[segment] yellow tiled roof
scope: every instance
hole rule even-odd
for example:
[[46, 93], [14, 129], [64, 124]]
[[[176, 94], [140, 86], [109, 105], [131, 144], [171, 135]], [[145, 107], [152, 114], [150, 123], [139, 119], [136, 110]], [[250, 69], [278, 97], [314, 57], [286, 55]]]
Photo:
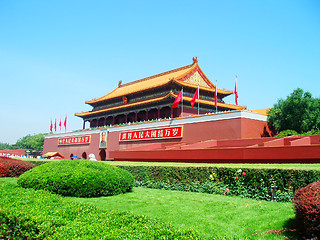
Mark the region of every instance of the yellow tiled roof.
[[64, 158], [64, 156], [58, 152], [48, 152], [42, 156], [46, 157], [50, 157], [59, 156], [63, 158]]
[[[104, 96], [99, 98], [86, 101], [87, 104], [91, 104], [102, 101], [114, 98], [128, 95], [132, 93], [139, 92], [158, 87], [162, 86], [172, 81], [184, 86], [196, 87], [198, 86], [192, 84], [183, 82], [181, 79], [194, 71], [192, 70], [198, 69], [201, 73], [205, 79], [205, 81], [209, 83], [212, 87], [200, 87], [200, 89], [215, 92], [214, 85], [204, 74], [200, 68], [195, 58], [193, 64], [189, 65], [169, 71], [165, 72], [136, 81], [121, 85], [108, 94]], [[233, 92], [218, 88], [218, 93], [225, 94], [232, 94]]]

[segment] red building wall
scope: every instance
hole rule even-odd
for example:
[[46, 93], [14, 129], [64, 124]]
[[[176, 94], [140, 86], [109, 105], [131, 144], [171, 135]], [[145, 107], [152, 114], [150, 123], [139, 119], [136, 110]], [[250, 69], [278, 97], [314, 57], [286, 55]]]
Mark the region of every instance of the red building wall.
[[[236, 140], [250, 138], [261, 138], [262, 135], [266, 126], [266, 122], [260, 119], [262, 117], [255, 117], [259, 114], [256, 114], [245, 112], [245, 116], [241, 111], [236, 112], [230, 112], [208, 115], [202, 115], [177, 119], [152, 122], [128, 125], [117, 126], [109, 128], [108, 141], [106, 152], [106, 159], [110, 158], [109, 152], [123, 149], [140, 147], [143, 149], [145, 145], [161, 143], [167, 145], [179, 143], [186, 144], [209, 140], [214, 140], [231, 139]], [[52, 152], [58, 152], [68, 159], [71, 154], [81, 157], [84, 152], [87, 156], [91, 153], [95, 154], [96, 158], [100, 160], [99, 155], [102, 149], [99, 149], [100, 130], [95, 130], [68, 133], [62, 134], [50, 135], [45, 138], [44, 148], [43, 153]], [[119, 142], [120, 133], [124, 131], [139, 129], [148, 129], [166, 127], [169, 126], [183, 126], [183, 137], [175, 139], [146, 140]], [[84, 136], [86, 135], [91, 135], [91, 142], [88, 144], [58, 145], [58, 138], [73, 136]]]
[[[58, 136], [54, 138], [45, 138], [44, 143], [43, 153], [52, 152], [58, 152], [63, 155], [66, 159], [70, 159], [71, 155], [76, 155], [82, 158], [82, 154], [86, 152], [87, 156], [91, 153], [95, 154], [96, 158], [98, 158], [99, 150], [99, 140], [100, 136], [99, 133], [88, 134], [85, 130], [83, 136], [91, 135], [91, 139], [89, 144], [62, 145], [58, 145], [58, 142], [59, 136]], [[72, 134], [68, 135], [72, 137]]]
[[20, 156], [25, 155], [25, 149], [7, 149], [3, 150], [0, 150], [1, 155], [7, 155], [7, 154], [11, 155], [15, 155]]

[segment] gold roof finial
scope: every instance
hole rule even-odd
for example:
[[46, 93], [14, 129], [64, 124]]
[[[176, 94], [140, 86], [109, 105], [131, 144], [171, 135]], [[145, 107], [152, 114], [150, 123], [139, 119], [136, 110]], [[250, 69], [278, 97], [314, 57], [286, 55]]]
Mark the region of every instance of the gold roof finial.
[[197, 57], [193, 57], [193, 64], [198, 62]]

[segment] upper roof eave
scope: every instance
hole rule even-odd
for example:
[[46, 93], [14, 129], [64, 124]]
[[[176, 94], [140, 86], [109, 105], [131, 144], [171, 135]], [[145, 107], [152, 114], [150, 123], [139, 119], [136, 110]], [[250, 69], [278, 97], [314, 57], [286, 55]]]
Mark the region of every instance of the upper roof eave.
[[[197, 60], [194, 60], [193, 64], [188, 65], [180, 68], [175, 69], [155, 75], [135, 81], [119, 86], [115, 89], [106, 95], [97, 99], [93, 99], [85, 102], [86, 104], [93, 105], [96, 103], [101, 102], [106, 100], [110, 100], [115, 98], [125, 96], [137, 92], [145, 91], [156, 87], [160, 87], [165, 85], [171, 82], [175, 82], [180, 85], [193, 88], [197, 88], [198, 86], [193, 84], [187, 83], [182, 80], [184, 78], [194, 71], [199, 71], [202, 76], [211, 88], [204, 87], [199, 85], [200, 90], [215, 92], [215, 86], [206, 76], [203, 72], [198, 64]], [[233, 91], [226, 90], [218, 88], [218, 94], [228, 95], [233, 94]], [[133, 91], [135, 90], [133, 86], [135, 84], [141, 84], [142, 83], [146, 83], [146, 84], [137, 91]], [[163, 78], [159, 81], [152, 81], [152, 85], [147, 83], [146, 81], [158, 78], [160, 77]], [[179, 72], [182, 71], [181, 74], [170, 78], [170, 74]], [[132, 88], [126, 90], [123, 88]], [[164, 76], [169, 75], [166, 77]]]
[[[211, 80], [207, 77], [198, 64], [197, 59], [194, 68], [192, 69], [187, 73], [179, 77], [176, 82], [184, 86], [191, 87], [198, 87], [198, 85], [187, 83], [183, 81], [179, 80], [182, 79], [191, 72], [195, 69], [197, 70], [204, 79], [205, 81], [211, 88], [203, 87], [204, 86], [199, 86], [199, 89], [208, 91], [215, 92], [216, 85], [210, 81]], [[229, 95], [234, 93], [233, 91], [217, 88], [219, 94]]]
[[194, 61], [192, 64], [165, 72], [148, 77], [138, 80], [124, 84], [119, 86], [111, 92], [104, 96], [96, 99], [89, 100], [84, 103], [88, 104], [92, 104], [103, 101], [112, 99], [130, 94], [136, 92], [144, 91], [156, 87], [162, 86], [168, 83], [174, 79], [179, 76], [184, 75], [185, 72], [191, 72], [188, 70], [192, 70], [197, 66], [197, 61]]
[[[180, 81], [174, 81], [176, 82], [180, 85], [187, 87], [195, 88], [195, 90], [198, 86], [193, 84], [187, 83]], [[217, 88], [218, 92], [218, 94], [229, 95], [234, 93], [235, 92], [223, 89]], [[209, 91], [214, 93], [215, 91], [215, 89], [203, 87], [204, 86], [199, 86], [199, 89], [202, 90]]]

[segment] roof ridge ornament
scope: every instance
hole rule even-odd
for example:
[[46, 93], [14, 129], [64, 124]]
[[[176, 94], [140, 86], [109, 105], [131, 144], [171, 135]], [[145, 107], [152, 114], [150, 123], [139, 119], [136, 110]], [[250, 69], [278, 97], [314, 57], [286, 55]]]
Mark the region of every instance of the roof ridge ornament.
[[118, 88], [120, 88], [122, 84], [122, 80], [120, 80], [118, 84]]
[[193, 64], [198, 63], [197, 57], [193, 57], [193, 58], [192, 61], [193, 59]]

